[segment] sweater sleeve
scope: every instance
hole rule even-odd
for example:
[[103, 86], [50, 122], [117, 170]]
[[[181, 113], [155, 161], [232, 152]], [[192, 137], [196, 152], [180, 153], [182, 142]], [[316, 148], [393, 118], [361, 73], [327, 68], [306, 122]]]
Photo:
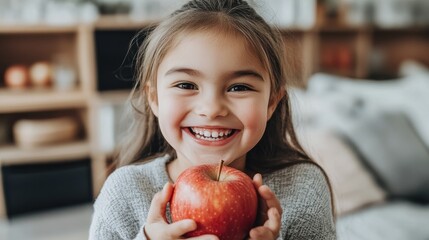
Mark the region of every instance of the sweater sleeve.
[[[117, 231], [110, 228], [109, 225], [104, 222], [102, 218], [98, 217], [97, 217], [95, 213], [93, 216], [93, 220], [90, 229], [89, 236], [89, 240], [97, 240], [101, 239], [116, 240], [122, 240], [121, 234]], [[137, 234], [133, 240], [147, 240], [146, 236], [145, 236], [143, 228], [145, 226], [142, 226]]]
[[148, 181], [136, 176], [136, 171], [129, 167], [119, 169], [111, 174], [105, 182], [101, 191], [94, 204], [94, 211], [90, 228], [89, 240], [128, 240], [135, 239], [144, 240], [143, 226], [144, 226], [152, 195], [151, 190], [145, 191], [143, 190], [147, 184], [143, 184]]
[[92, 223], [90, 227], [89, 238], [89, 240], [107, 239], [114, 240], [119, 240], [120, 238], [115, 232], [108, 228], [108, 226], [100, 219], [93, 215], [93, 219]]
[[294, 165], [276, 172], [267, 178], [266, 183], [276, 194], [280, 201], [283, 211], [280, 239], [295, 239], [332, 240], [336, 239], [336, 235], [334, 217], [332, 213], [330, 189], [327, 181], [322, 171], [315, 165], [307, 163]]

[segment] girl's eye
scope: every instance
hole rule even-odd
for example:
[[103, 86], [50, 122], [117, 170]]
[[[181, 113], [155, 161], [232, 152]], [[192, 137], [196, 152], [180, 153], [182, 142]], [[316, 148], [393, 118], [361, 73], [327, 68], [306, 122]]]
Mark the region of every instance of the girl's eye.
[[230, 87], [228, 91], [233, 92], [247, 91], [252, 90], [250, 87], [245, 85], [239, 84], [240, 85], [235, 85], [231, 87]]
[[176, 85], [176, 87], [181, 89], [188, 90], [196, 90], [198, 89], [196, 85], [191, 83], [180, 83]]

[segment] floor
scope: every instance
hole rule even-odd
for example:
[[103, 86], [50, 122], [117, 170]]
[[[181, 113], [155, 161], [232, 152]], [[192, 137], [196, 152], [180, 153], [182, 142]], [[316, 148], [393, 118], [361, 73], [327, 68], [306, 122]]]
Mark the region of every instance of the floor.
[[26, 240], [30, 239], [35, 240], [87, 240], [89, 227], [91, 221], [92, 209], [92, 204], [83, 205], [77, 206], [54, 210], [17, 217], [10, 220], [0, 219], [0, 240]]

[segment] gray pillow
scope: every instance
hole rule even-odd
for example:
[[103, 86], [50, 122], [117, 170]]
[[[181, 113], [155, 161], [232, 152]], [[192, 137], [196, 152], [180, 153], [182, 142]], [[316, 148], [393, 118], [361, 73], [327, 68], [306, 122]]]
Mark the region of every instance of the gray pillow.
[[429, 151], [423, 143], [405, 115], [401, 113], [381, 113], [374, 116], [365, 118], [345, 133], [349, 142], [356, 150], [363, 160], [365, 165], [371, 170], [380, 184], [387, 190], [388, 194], [392, 197], [406, 198], [423, 202], [429, 202]]

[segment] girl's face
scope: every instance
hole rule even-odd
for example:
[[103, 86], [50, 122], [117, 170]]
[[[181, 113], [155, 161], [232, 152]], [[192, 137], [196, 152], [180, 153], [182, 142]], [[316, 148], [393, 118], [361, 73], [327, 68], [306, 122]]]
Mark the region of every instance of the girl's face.
[[157, 74], [157, 87], [156, 96], [150, 93], [149, 102], [154, 113], [158, 118], [160, 128], [164, 137], [177, 152], [178, 161], [183, 168], [202, 164], [217, 164], [222, 159], [229, 165], [244, 170], [245, 154], [253, 148], [262, 137], [268, 120], [274, 111], [276, 103], [270, 105], [270, 81], [268, 73], [243, 39], [237, 36], [210, 32], [199, 32], [189, 34], [181, 38], [166, 55], [159, 66]]

